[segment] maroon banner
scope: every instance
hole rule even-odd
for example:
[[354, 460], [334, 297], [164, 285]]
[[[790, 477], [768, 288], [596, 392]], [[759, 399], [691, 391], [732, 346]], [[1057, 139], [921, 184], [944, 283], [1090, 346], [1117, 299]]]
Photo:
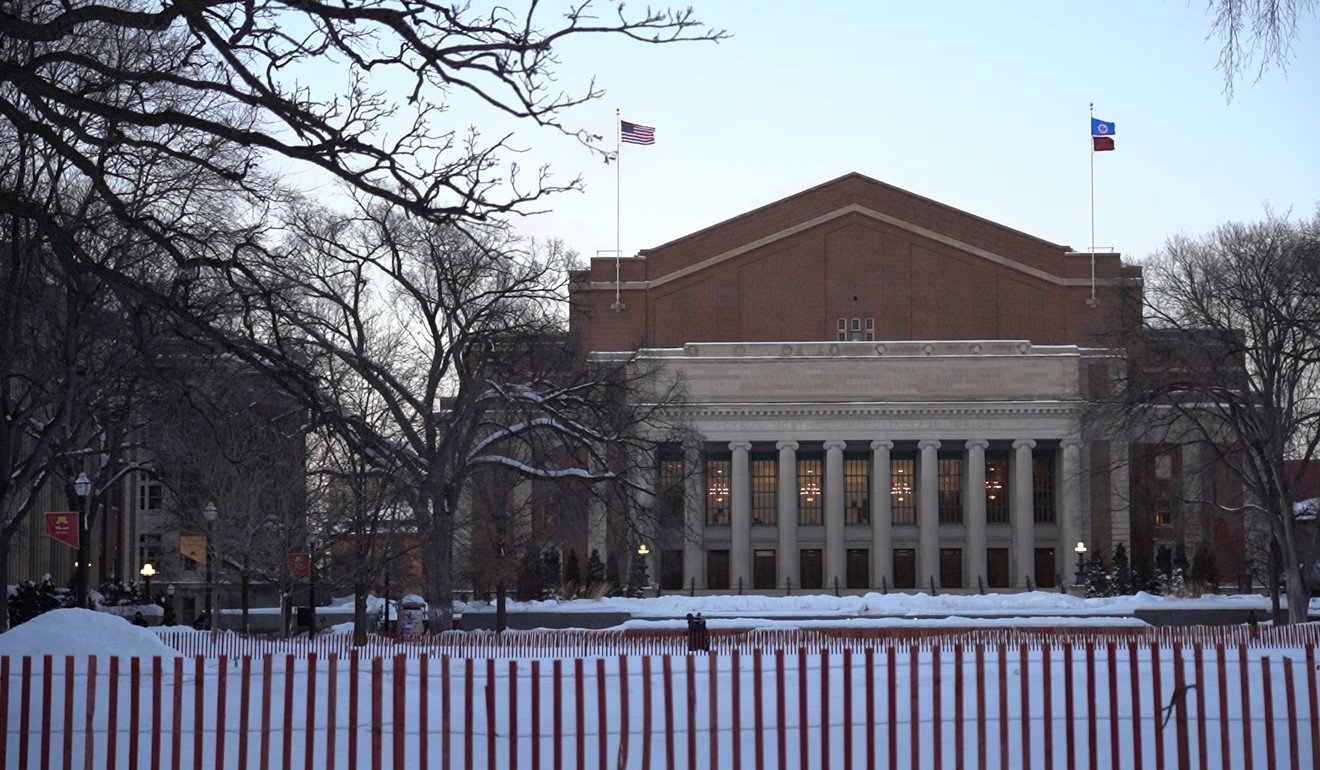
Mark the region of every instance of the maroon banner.
[[286, 564], [289, 571], [293, 576], [298, 577], [306, 578], [310, 577], [311, 571], [311, 555], [308, 553], [292, 553], [287, 555]]
[[79, 547], [79, 512], [47, 512], [45, 516], [45, 534], [75, 549]]

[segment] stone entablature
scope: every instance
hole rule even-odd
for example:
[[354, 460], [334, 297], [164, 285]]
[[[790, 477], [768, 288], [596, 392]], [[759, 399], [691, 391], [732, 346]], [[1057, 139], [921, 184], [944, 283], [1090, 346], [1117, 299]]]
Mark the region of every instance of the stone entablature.
[[1023, 340], [973, 340], [967, 341], [768, 343], [690, 343], [681, 348], [641, 350], [642, 358], [656, 361], [683, 379], [689, 401], [694, 404], [748, 403], [771, 404], [797, 403], [1012, 402], [1080, 402], [1081, 349], [1076, 346], [1039, 346]]

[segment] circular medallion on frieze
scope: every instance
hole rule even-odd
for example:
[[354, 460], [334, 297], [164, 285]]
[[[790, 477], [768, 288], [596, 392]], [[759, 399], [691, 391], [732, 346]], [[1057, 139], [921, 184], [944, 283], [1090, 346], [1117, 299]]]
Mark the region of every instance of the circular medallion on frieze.
[[883, 345], [877, 345], [875, 348], [877, 355], [885, 355], [887, 351], [887, 346]]
[[922, 348], [923, 352], [927, 355], [931, 355], [934, 351], [934, 347], [931, 343], [927, 343]]
[[970, 348], [970, 352], [975, 355], [979, 355], [982, 351], [982, 346], [979, 344], [972, 344]]
[[1023, 354], [1027, 353], [1030, 348], [1029, 344], [1025, 342], [1017, 344], [1017, 350]]

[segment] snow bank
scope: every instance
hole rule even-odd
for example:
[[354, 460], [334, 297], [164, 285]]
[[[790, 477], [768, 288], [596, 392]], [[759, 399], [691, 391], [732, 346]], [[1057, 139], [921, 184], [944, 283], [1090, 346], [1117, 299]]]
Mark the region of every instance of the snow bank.
[[[940, 628], [947, 629], [1093, 627], [1147, 627], [1148, 623], [1134, 618], [1059, 616], [1041, 616], [978, 618], [956, 616], [941, 618], [861, 617], [830, 619], [770, 620], [762, 618], [712, 618], [707, 621], [707, 628], [714, 630], [783, 629], [819, 629], [842, 630]], [[615, 626], [610, 630], [686, 630], [687, 624], [685, 619], [634, 619]]]
[[[708, 617], [909, 617], [958, 615], [986, 617], [1063, 616], [1102, 616], [1129, 615], [1142, 608], [1266, 609], [1269, 600], [1257, 595], [1224, 596], [1208, 595], [1195, 599], [1177, 599], [1141, 593], [1131, 596], [1088, 599], [1050, 591], [1035, 591], [1007, 594], [966, 595], [892, 594], [869, 593], [861, 596], [802, 595], [794, 596], [712, 596], [692, 597], [673, 595], [645, 599], [611, 598], [592, 600], [508, 602], [510, 612], [614, 612], [631, 614], [634, 618], [681, 618], [689, 613], [700, 613]], [[456, 609], [467, 612], [494, 611], [485, 603], [474, 603]]]
[[167, 646], [150, 630], [136, 626], [124, 619], [110, 614], [83, 609], [69, 608], [47, 612], [0, 635], [0, 656], [93, 655], [132, 657], [178, 657], [179, 653]]

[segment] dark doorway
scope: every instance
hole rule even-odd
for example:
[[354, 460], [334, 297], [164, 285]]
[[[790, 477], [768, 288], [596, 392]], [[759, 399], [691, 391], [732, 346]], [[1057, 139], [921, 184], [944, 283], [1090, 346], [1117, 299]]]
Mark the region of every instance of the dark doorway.
[[775, 589], [777, 568], [776, 557], [776, 551], [772, 549], [754, 550], [753, 579], [753, 586], [757, 589]]
[[988, 548], [986, 562], [987, 568], [986, 583], [989, 588], [1006, 588], [1010, 586], [1009, 569], [1009, 548]]
[[916, 588], [916, 566], [915, 549], [895, 549], [893, 553], [894, 571], [894, 588]]
[[823, 566], [822, 549], [802, 549], [800, 553], [800, 574], [799, 578], [801, 589], [823, 589]]
[[962, 549], [945, 548], [940, 550], [940, 587], [945, 588], [962, 588], [964, 585], [962, 555]]
[[1036, 548], [1034, 555], [1034, 576], [1035, 584], [1039, 587], [1056, 587], [1058, 583], [1056, 569], [1055, 548]]
[[869, 549], [849, 549], [847, 553], [846, 574], [847, 587], [851, 589], [862, 589], [870, 587], [869, 564]]

